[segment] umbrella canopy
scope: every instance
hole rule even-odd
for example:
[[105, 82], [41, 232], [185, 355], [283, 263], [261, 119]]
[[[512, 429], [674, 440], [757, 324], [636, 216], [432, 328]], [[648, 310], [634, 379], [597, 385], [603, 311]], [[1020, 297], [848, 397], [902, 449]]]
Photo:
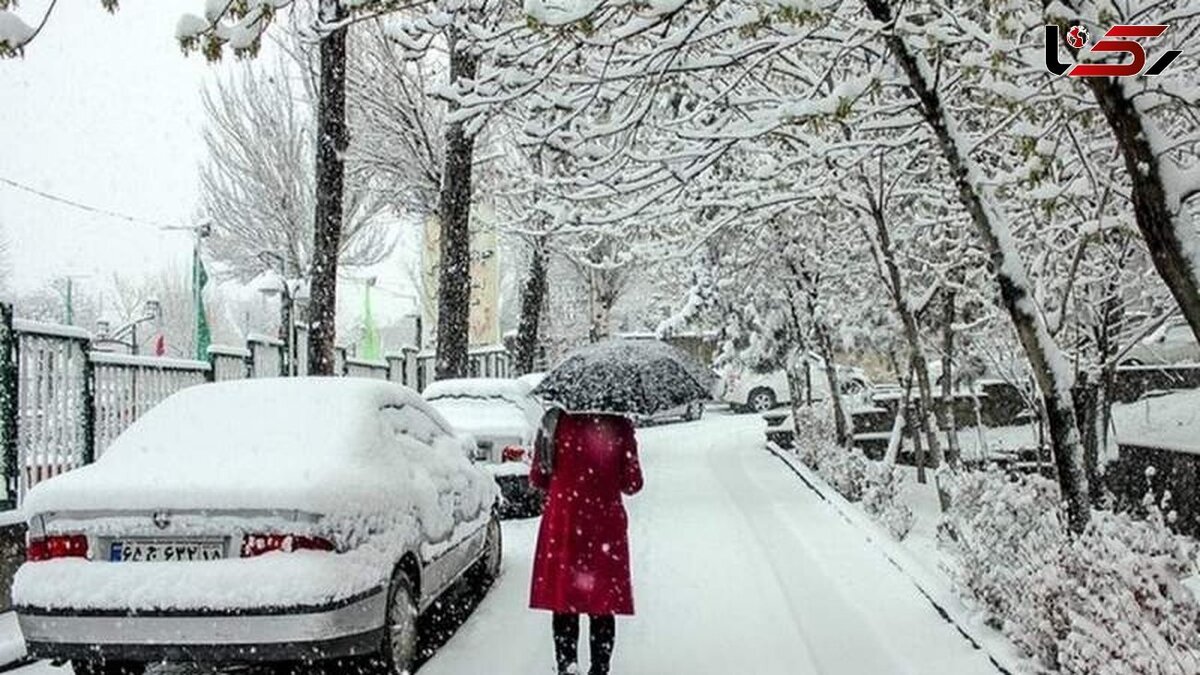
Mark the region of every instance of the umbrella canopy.
[[570, 412], [600, 412], [647, 415], [708, 398], [710, 376], [706, 369], [685, 352], [658, 340], [607, 340], [573, 350], [557, 365], [534, 390], [533, 394]]

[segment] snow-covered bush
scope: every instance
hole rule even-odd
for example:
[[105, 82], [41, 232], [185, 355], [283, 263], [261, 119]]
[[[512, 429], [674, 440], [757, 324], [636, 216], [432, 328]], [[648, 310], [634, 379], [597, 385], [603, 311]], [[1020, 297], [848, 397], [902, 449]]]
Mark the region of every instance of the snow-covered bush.
[[911, 530], [914, 518], [911, 509], [898, 497], [903, 475], [894, 467], [870, 460], [860, 450], [840, 448], [832, 439], [834, 434], [827, 407], [797, 407], [794, 414], [796, 451], [801, 461], [813, 469], [846, 499], [860, 503], [866, 512], [881, 523], [898, 539], [903, 539]]
[[865, 483], [862, 492], [862, 506], [865, 511], [886, 527], [891, 534], [898, 540], [904, 539], [912, 529], [915, 517], [911, 509], [900, 497], [900, 489], [903, 483], [903, 474], [893, 466], [878, 462], [873, 462], [864, 458], [866, 465]]
[[839, 493], [850, 501], [861, 501], [866, 479], [868, 461], [859, 450], [847, 450], [827, 441], [811, 441], [800, 447], [799, 456], [804, 463], [815, 470]]
[[960, 474], [948, 481], [954, 503], [940, 530], [942, 546], [953, 556], [951, 571], [961, 591], [978, 602], [990, 621], [1045, 668], [1065, 673], [1148, 673], [1168, 675], [1200, 672], [1200, 605], [1180, 580], [1194, 572], [1194, 547], [1189, 541], [1170, 532], [1157, 505], [1147, 504], [1148, 519], [1097, 510], [1083, 535], [1068, 535], [1055, 484], [1040, 477], [1013, 478], [998, 472]]
[[825, 443], [832, 443], [837, 435], [833, 426], [832, 407], [827, 401], [821, 401], [810, 406], [800, 405], [793, 406], [794, 447], [803, 448]]

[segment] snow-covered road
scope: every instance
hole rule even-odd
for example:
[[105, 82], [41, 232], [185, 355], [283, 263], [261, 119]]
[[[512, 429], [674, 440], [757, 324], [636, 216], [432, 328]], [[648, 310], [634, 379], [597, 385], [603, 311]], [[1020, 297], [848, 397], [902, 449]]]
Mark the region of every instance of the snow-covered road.
[[[763, 447], [762, 421], [754, 416], [715, 415], [694, 423], [656, 427], [640, 432], [646, 490], [629, 502], [637, 616], [620, 621], [613, 672], [619, 675], [796, 675], [800, 674], [913, 675], [997, 673], [987, 658], [958, 633], [884, 556]], [[536, 520], [507, 523], [505, 571], [495, 587], [464, 626], [421, 670], [419, 675], [549, 675], [554, 672], [548, 615], [526, 609]], [[38, 664], [20, 672], [61, 674], [65, 671]]]
[[[646, 490], [629, 502], [637, 616], [619, 622], [614, 671], [620, 675], [741, 675], [952, 673], [956, 675], [997, 672], [985, 655], [973, 648], [871, 544], [763, 448], [761, 419], [751, 416], [713, 416], [696, 423], [650, 428], [640, 433]], [[512, 523], [506, 531], [506, 566], [502, 579], [459, 633], [421, 671], [421, 675], [525, 675], [554, 672], [548, 614], [525, 609], [536, 521]]]

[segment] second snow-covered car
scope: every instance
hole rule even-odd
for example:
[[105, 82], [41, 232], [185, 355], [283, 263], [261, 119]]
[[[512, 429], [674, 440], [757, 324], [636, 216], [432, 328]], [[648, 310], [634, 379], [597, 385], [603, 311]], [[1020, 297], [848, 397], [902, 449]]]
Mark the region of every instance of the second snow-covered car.
[[1186, 320], [1177, 318], [1169, 321], [1130, 349], [1121, 360], [1121, 364], [1126, 366], [1172, 365], [1200, 363], [1200, 345]]
[[398, 385], [368, 380], [304, 378], [244, 381], [196, 386], [171, 396], [132, 425], [93, 464], [38, 485], [27, 495], [28, 559], [15, 576], [13, 598], [20, 626], [32, 657], [71, 661], [77, 674], [139, 673], [151, 662], [268, 662], [349, 658], [356, 672], [407, 673], [413, 668], [418, 616], [462, 578], [485, 584], [500, 571], [501, 532], [493, 511], [498, 492], [490, 476], [471, 464], [464, 442], [418, 394]]
[[442, 380], [429, 385], [422, 394], [433, 408], [437, 409], [457, 432], [473, 437], [476, 443], [475, 456], [494, 476], [503, 496], [500, 512], [504, 517], [527, 517], [541, 513], [543, 498], [542, 493], [531, 486], [528, 479], [533, 445], [543, 412], [541, 405], [530, 393], [530, 387], [520, 380], [501, 378], [468, 378]]
[[[763, 412], [791, 402], [791, 393], [786, 372], [781, 370], [758, 373], [751, 370], [731, 367], [725, 370], [720, 381], [721, 392], [720, 399], [739, 411]], [[866, 396], [873, 387], [862, 369], [838, 365], [841, 393], [850, 396]], [[829, 398], [829, 384], [824, 372], [824, 361], [813, 353], [809, 358], [811, 369], [812, 396], [815, 402]]]

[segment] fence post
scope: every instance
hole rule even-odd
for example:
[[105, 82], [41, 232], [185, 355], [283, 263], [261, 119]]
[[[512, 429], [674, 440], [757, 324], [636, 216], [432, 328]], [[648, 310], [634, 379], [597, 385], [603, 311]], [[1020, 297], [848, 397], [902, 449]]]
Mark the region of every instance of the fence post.
[[83, 444], [81, 459], [84, 465], [90, 464], [95, 461], [96, 431], [96, 401], [95, 368], [91, 358], [91, 344], [90, 340], [81, 344], [83, 361], [82, 378], [82, 440]]
[[210, 383], [216, 382], [217, 374], [217, 365], [220, 357], [215, 353], [210, 346], [207, 351], [207, 358], [210, 368], [205, 377], [207, 382]]
[[414, 389], [417, 389], [417, 379], [416, 375], [417, 369], [417, 349], [406, 346], [402, 348], [402, 353], [404, 361], [403, 371], [404, 373], [402, 381], [404, 385]]
[[13, 325], [14, 314], [12, 304], [0, 303], [0, 431], [3, 435], [3, 449], [6, 508], [16, 508], [19, 481], [18, 450], [18, 398], [19, 392], [18, 353], [19, 345]]
[[247, 379], [253, 379], [255, 375], [254, 361], [255, 357], [255, 345], [254, 341], [248, 338], [246, 344], [245, 369], [245, 375]]

